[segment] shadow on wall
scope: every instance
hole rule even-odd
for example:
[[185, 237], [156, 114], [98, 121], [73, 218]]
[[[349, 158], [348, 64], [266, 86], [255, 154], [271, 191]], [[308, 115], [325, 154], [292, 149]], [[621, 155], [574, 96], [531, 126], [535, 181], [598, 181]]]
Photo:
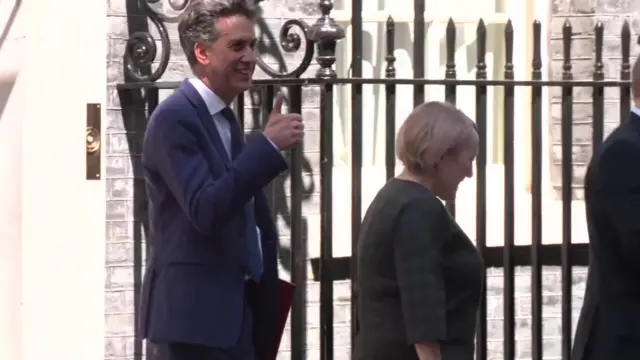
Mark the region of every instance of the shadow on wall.
[[[134, 222], [133, 231], [134, 253], [134, 295], [135, 323], [134, 360], [162, 360], [166, 357], [162, 348], [143, 343], [139, 336], [138, 312], [145, 259], [149, 258], [153, 245], [152, 236], [149, 232], [148, 205], [141, 161], [141, 147], [149, 114], [155, 109], [159, 101], [157, 89], [118, 91], [123, 121], [127, 134], [128, 149], [134, 178], [133, 187], [133, 212]], [[281, 218], [287, 228], [291, 228], [293, 222], [285, 188], [286, 179], [291, 175], [287, 172], [273, 181], [265, 191], [269, 199], [274, 220]], [[260, 132], [264, 125], [262, 120], [266, 118], [266, 104], [274, 100], [267, 98], [265, 92], [260, 89], [251, 89], [248, 94], [251, 100], [249, 113], [250, 118], [245, 119], [245, 127], [251, 132]], [[260, 19], [258, 23], [260, 39], [257, 51], [261, 55], [267, 55], [276, 61], [280, 72], [286, 72], [287, 68], [283, 54], [277, 45], [278, 41], [264, 20]], [[139, 15], [145, 12], [145, 4], [136, 0], [127, 0], [127, 25], [129, 34], [149, 32], [149, 26], [146, 18]], [[280, 244], [279, 251], [280, 262], [285, 271], [290, 274], [292, 266], [292, 251], [289, 245]], [[301, 201], [308, 200], [315, 189], [312, 180], [303, 186]], [[311, 165], [307, 158], [302, 159], [302, 172], [313, 180]], [[300, 224], [303, 238], [307, 239], [307, 220], [303, 217]], [[143, 75], [149, 75], [153, 70], [149, 67], [137, 70]], [[134, 81], [125, 75], [125, 83]]]
[[[13, 5], [10, 8], [7, 15], [4, 14], [4, 9], [0, 6], [0, 20], [1, 18], [0, 24], [5, 23], [0, 34], [0, 60], [1, 62], [3, 46], [14, 23], [20, 8], [22, 4], [22, 0], [15, 0]], [[0, 68], [0, 119], [1, 121], [3, 112], [6, 106], [17, 77], [17, 72], [11, 72], [3, 73]]]

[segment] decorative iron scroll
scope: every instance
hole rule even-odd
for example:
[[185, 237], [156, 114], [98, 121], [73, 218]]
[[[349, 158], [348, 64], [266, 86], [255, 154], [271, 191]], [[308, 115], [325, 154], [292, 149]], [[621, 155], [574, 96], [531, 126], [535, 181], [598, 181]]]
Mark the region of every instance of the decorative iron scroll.
[[285, 22], [281, 28], [279, 34], [279, 41], [283, 50], [288, 53], [296, 53], [300, 48], [303, 42], [299, 34], [290, 32], [293, 27], [297, 27], [303, 35], [306, 44], [303, 58], [300, 64], [293, 70], [285, 73], [279, 72], [270, 67], [262, 58], [258, 57], [257, 64], [262, 71], [273, 78], [285, 78], [300, 77], [309, 67], [313, 58], [314, 52], [314, 42], [309, 39], [308, 35], [310, 27], [306, 22], [296, 19], [290, 19]]
[[130, 35], [126, 45], [124, 57], [124, 66], [125, 74], [131, 79], [137, 82], [154, 82], [161, 78], [167, 68], [170, 58], [170, 41], [167, 29], [165, 23], [175, 23], [179, 21], [181, 12], [188, 6], [191, 0], [168, 0], [168, 4], [172, 10], [179, 13], [173, 16], [166, 15], [162, 9], [164, 5], [164, 0], [140, 0], [148, 18], [153, 24], [157, 28], [160, 39], [161, 48], [158, 67], [154, 71], [149, 74], [145, 74], [142, 70], [151, 66], [158, 57], [158, 51], [155, 38], [147, 31], [141, 32], [136, 32]]
[[[166, 23], [178, 23], [191, 0], [140, 0], [147, 17], [157, 30], [160, 39], [155, 39], [149, 31], [131, 33], [126, 45], [124, 57], [124, 68], [127, 78], [135, 82], [154, 82], [160, 79], [167, 69], [170, 58], [171, 46]], [[292, 19], [285, 21], [278, 34], [278, 40], [283, 50], [288, 53], [299, 52], [304, 40], [304, 52], [301, 62], [293, 70], [286, 72], [280, 72], [272, 68], [259, 56], [257, 63], [258, 67], [272, 78], [287, 78], [300, 77], [309, 67], [314, 55], [314, 44], [317, 44], [318, 54], [316, 61], [320, 66], [316, 76], [323, 78], [335, 77], [335, 71], [331, 68], [335, 62], [335, 50], [337, 41], [345, 37], [344, 31], [329, 15], [334, 3], [330, 0], [320, 0], [319, 5], [322, 15], [312, 27], [300, 19]], [[157, 61], [158, 65], [150, 74], [143, 70], [150, 68]], [[164, 10], [166, 2], [173, 13], [169, 15]], [[161, 49], [155, 43], [159, 40]], [[263, 0], [257, 0], [258, 4]]]

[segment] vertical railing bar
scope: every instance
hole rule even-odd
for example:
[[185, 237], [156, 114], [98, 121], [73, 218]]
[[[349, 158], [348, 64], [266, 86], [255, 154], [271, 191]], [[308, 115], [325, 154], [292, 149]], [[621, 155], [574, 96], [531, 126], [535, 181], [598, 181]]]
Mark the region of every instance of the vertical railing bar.
[[[385, 108], [385, 122], [386, 126], [385, 133], [385, 151], [386, 177], [387, 181], [395, 176], [396, 158], [395, 154], [396, 110], [396, 84], [387, 84], [385, 87], [385, 97], [386, 101]], [[395, 45], [395, 23], [391, 16], [389, 16], [386, 23], [386, 65], [385, 77], [389, 79], [395, 78], [396, 74], [395, 63], [396, 59], [394, 55]]]
[[331, 265], [333, 257], [333, 210], [332, 192], [333, 169], [333, 84], [328, 83], [321, 86], [321, 106], [320, 110], [321, 134], [320, 154], [321, 160], [320, 172], [321, 182], [321, 198], [320, 202], [321, 212], [321, 225], [320, 236], [321, 240], [320, 279], [320, 295], [321, 299], [320, 308], [321, 316], [320, 320], [321, 326], [321, 360], [333, 360], [334, 345], [333, 338], [333, 273]]
[[[357, 284], [356, 262], [357, 254], [357, 247], [362, 217], [362, 140], [363, 133], [362, 124], [362, 84], [352, 84], [351, 99], [352, 110], [351, 117], [351, 198], [351, 260], [350, 264], [351, 270], [351, 325], [350, 329], [351, 341], [351, 347], [353, 345], [358, 328], [357, 313], [357, 307], [358, 297], [356, 284]], [[362, 0], [352, 0], [352, 16], [351, 20], [352, 40], [352, 71], [353, 77], [362, 78], [362, 56], [363, 48], [362, 39], [363, 35], [362, 16]]]
[[155, 88], [149, 88], [146, 93], [147, 107], [148, 116], [147, 119], [149, 119], [157, 107], [159, 103], [159, 89]]
[[[573, 136], [572, 131], [573, 123], [573, 86], [567, 83], [562, 89], [561, 137], [562, 157], [562, 208], [563, 214], [562, 218], [563, 224], [561, 252], [562, 306], [562, 359], [569, 360], [571, 353], [571, 336], [572, 318], [571, 297], [572, 275], [570, 252], [572, 232], [572, 207], [573, 191], [572, 186], [573, 168]], [[572, 25], [567, 18], [563, 27], [563, 81], [573, 81], [571, 59]]]
[[[514, 98], [514, 85], [505, 85], [504, 112], [504, 159], [505, 163], [504, 182], [505, 186], [504, 203], [504, 225], [504, 235], [505, 243], [503, 249], [504, 279], [504, 360], [515, 360], [515, 341], [514, 282], [514, 264], [513, 259], [514, 237], [514, 213], [515, 209], [514, 198]], [[505, 49], [506, 56], [504, 76], [505, 80], [514, 80], [513, 49], [513, 26], [510, 19], [505, 27]]]
[[240, 128], [243, 132], [243, 134], [246, 134], [245, 121], [244, 105], [245, 101], [245, 97], [248, 93], [250, 96], [250, 92], [246, 91], [237, 95], [235, 102], [236, 116], [238, 120]]
[[[622, 61], [620, 75], [620, 79], [624, 81], [629, 81], [631, 73], [630, 56], [630, 52], [631, 32], [628, 20], [625, 20], [621, 31], [621, 49]], [[620, 89], [620, 122], [626, 122], [629, 118], [629, 113], [631, 109], [631, 89], [629, 84], [624, 84]]]
[[[303, 188], [302, 172], [303, 152], [304, 146], [302, 142], [291, 150], [290, 174], [291, 178], [290, 186], [291, 196], [290, 214], [291, 218], [291, 245], [292, 255], [291, 280], [295, 284], [294, 297], [291, 312], [291, 360], [302, 360], [306, 358], [306, 319], [307, 303], [306, 299], [307, 269], [307, 248], [306, 235], [303, 230], [302, 208]], [[296, 85], [289, 88], [290, 102], [290, 113], [302, 113], [302, 89], [300, 85]]]
[[[269, 119], [269, 115], [270, 115], [273, 108], [273, 103], [275, 96], [275, 90], [273, 85], [268, 85], [261, 89], [261, 100], [262, 104], [261, 119], [261, 124], [264, 129]], [[265, 190], [267, 198], [269, 204], [272, 217], [275, 221], [277, 212], [277, 206], [275, 196], [275, 190], [273, 181], [267, 185]]]
[[[487, 198], [486, 189], [487, 184], [486, 177], [487, 155], [487, 85], [476, 85], [476, 122], [479, 138], [479, 150], [476, 162], [476, 245], [482, 255], [486, 255], [486, 235], [487, 231], [486, 224], [486, 202]], [[487, 305], [486, 282], [486, 272], [484, 276], [482, 295], [480, 299], [477, 328], [476, 355], [476, 360], [487, 360]], [[477, 50], [476, 79], [483, 80], [487, 79], [486, 47], [486, 27], [483, 19], [480, 19], [477, 29]]]
[[[151, 260], [153, 245], [152, 233], [147, 233], [144, 252], [144, 261], [139, 257], [143, 256], [140, 248], [139, 250], [138, 245], [134, 245], [134, 264], [141, 264], [142, 266], [139, 279], [142, 279], [144, 275], [144, 269], [147, 269], [146, 262]], [[146, 120], [150, 119], [153, 113], [159, 104], [159, 89], [156, 88], [152, 89], [148, 89], [146, 95], [147, 107], [148, 115]], [[155, 360], [158, 358], [155, 346], [149, 341], [144, 341], [145, 356], [146, 360]], [[142, 224], [134, 224], [134, 239], [142, 239]], [[136, 357], [142, 350], [142, 343], [139, 343], [137, 338], [134, 344], [134, 353]], [[140, 299], [137, 295], [134, 304], [135, 309], [139, 309], [139, 303]], [[147, 194], [136, 194], [137, 190], [134, 190], [134, 198], [138, 196], [144, 196]], [[135, 323], [138, 324], [138, 319], [136, 315]], [[143, 128], [146, 129], [146, 122]], [[137, 123], [135, 127], [139, 127]], [[141, 354], [139, 358], [143, 358]]]
[[[532, 212], [532, 230], [531, 265], [532, 269], [531, 285], [532, 307], [532, 360], [543, 360], [542, 307], [542, 264], [541, 260], [542, 238], [542, 86], [534, 85], [532, 90], [531, 109], [531, 170], [532, 178], [531, 184]], [[533, 24], [533, 47], [532, 80], [542, 80], [541, 39], [541, 23], [537, 19]]]
[[604, 137], [604, 87], [596, 83], [605, 79], [604, 73], [603, 50], [604, 27], [602, 22], [598, 21], [595, 26], [595, 56], [593, 78], [594, 82], [593, 91], [593, 123], [592, 146], [592, 154], [594, 154], [602, 142]]
[[[148, 89], [146, 94], [147, 110], [148, 115], [146, 120], [150, 119], [153, 113], [159, 104], [159, 89]], [[145, 248], [145, 261], [150, 259], [151, 253], [153, 247], [152, 245], [153, 239], [151, 239], [150, 234], [145, 234], [147, 235], [146, 239]], [[139, 125], [136, 123], [136, 127], [140, 126], [146, 130], [146, 122], [143, 127]], [[137, 228], [141, 226], [141, 224], [136, 224]], [[142, 229], [139, 230], [142, 231]]]
[[[426, 9], [425, 0], [414, 0], [414, 24], [413, 61], [413, 78], [425, 78], [425, 61], [426, 51], [425, 47], [426, 31], [426, 27], [424, 14]], [[415, 107], [425, 102], [425, 87], [422, 85], [414, 85], [414, 98], [413, 102]]]
[[330, 15], [334, 2], [322, 0], [318, 4], [321, 14], [320, 18], [309, 28], [309, 39], [316, 44], [317, 54], [316, 58], [319, 68], [316, 73], [316, 78], [324, 80], [320, 86], [320, 213], [320, 257], [319, 266], [320, 288], [320, 360], [334, 360], [334, 334], [333, 283], [334, 279], [333, 270], [333, 143], [333, 119], [334, 84], [327, 80], [335, 79], [337, 75], [333, 67], [336, 60], [336, 48], [337, 42], [345, 37], [345, 32]]
[[[456, 79], [456, 66], [455, 61], [456, 39], [456, 26], [453, 18], [449, 18], [446, 29], [446, 52], [445, 79]], [[456, 104], [456, 92], [457, 84], [449, 84], [445, 86], [445, 100], [449, 103], [455, 106]], [[446, 204], [447, 208], [452, 216], [455, 217], [455, 200], [451, 201], [447, 201]]]

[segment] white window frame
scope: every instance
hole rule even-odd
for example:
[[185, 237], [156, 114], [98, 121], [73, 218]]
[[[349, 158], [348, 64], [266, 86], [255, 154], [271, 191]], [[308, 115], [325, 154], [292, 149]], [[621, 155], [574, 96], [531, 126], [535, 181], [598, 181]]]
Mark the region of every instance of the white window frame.
[[[531, 79], [532, 24], [534, 19], [540, 20], [542, 27], [542, 38], [543, 81], [550, 78], [550, 64], [548, 38], [550, 22], [550, 5], [549, 1], [517, 0], [506, 0], [504, 14], [478, 14], [472, 18], [450, 14], [425, 13], [425, 21], [432, 26], [436, 23], [443, 28], [451, 15], [456, 23], [476, 23], [481, 16], [486, 24], [505, 23], [509, 17], [514, 28], [514, 75], [517, 80]], [[516, 95], [514, 127], [515, 187], [515, 211], [516, 245], [531, 244], [531, 200], [530, 187], [531, 165], [530, 111], [531, 89], [527, 87], [516, 87]], [[350, 234], [351, 221], [350, 138], [351, 99], [349, 86], [338, 86], [334, 103], [334, 145], [335, 163], [334, 176], [334, 239], [345, 238], [344, 234]], [[562, 204], [554, 197], [550, 179], [550, 120], [549, 89], [544, 87], [542, 91], [542, 145], [543, 213], [543, 242], [556, 243], [561, 238], [562, 220]], [[503, 175], [504, 168], [501, 164], [487, 165], [487, 242], [489, 246], [502, 245], [504, 240]], [[373, 142], [372, 133], [365, 133], [362, 176], [362, 205], [365, 210], [384, 182], [384, 161], [371, 162], [371, 149], [384, 152], [384, 142]], [[461, 184], [458, 195], [456, 218], [461, 227], [472, 237], [475, 233], [475, 179], [469, 179]], [[370, 23], [378, 23], [376, 46], [384, 43], [384, 25], [390, 14], [397, 24], [408, 24], [411, 29], [414, 16], [411, 5], [401, 11], [364, 11], [363, 16], [365, 31]], [[347, 38], [340, 41], [336, 70], [341, 78], [348, 75], [351, 53], [350, 8], [341, 9], [338, 3], [331, 16], [346, 29]], [[573, 234], [575, 241], [587, 240], [584, 210], [584, 205], [574, 200], [573, 217]], [[372, 122], [371, 114], [378, 114], [378, 119], [384, 119], [384, 99], [379, 99], [373, 109], [367, 103], [363, 104], [365, 130]], [[371, 70], [372, 66], [363, 61], [363, 77], [384, 77], [384, 63], [380, 63], [380, 54], [373, 53], [378, 57], [375, 72]], [[350, 254], [350, 244], [337, 242], [334, 248], [334, 256], [346, 256]], [[406, 77], [402, 73], [410, 63], [403, 63], [403, 52], [396, 50], [398, 77]], [[397, 101], [407, 101], [401, 94], [397, 93]], [[397, 115], [397, 125], [401, 123], [404, 117]], [[444, 78], [443, 70], [435, 78]], [[366, 93], [367, 86], [363, 86], [363, 98]], [[384, 59], [385, 51], [379, 49]]]
[[[548, 20], [548, 4], [541, 5], [533, 0], [505, 0], [504, 12], [480, 13], [473, 16], [462, 14], [439, 14], [429, 10], [424, 13], [428, 39], [426, 51], [431, 58], [444, 58], [445, 48], [438, 45], [445, 35], [446, 25], [451, 17], [458, 26], [474, 26], [473, 39], [478, 21], [481, 17], [487, 26], [505, 24], [511, 18], [514, 29], [514, 78], [520, 80], [531, 78], [532, 23], [535, 17], [543, 23], [542, 36], [546, 37]], [[390, 15], [396, 23], [396, 78], [412, 78], [412, 60], [405, 50], [399, 49], [398, 30], [400, 26], [408, 27], [413, 38], [413, 6], [398, 9], [372, 10], [366, 8], [362, 15], [364, 32], [377, 25], [377, 30], [369, 35], [363, 34], [363, 41], [377, 49], [368, 51], [376, 56], [375, 65], [363, 58], [363, 78], [380, 78], [385, 76], [385, 24]], [[349, 197], [351, 150], [351, 86], [338, 86], [334, 100], [334, 186], [335, 212], [346, 219], [340, 227], [341, 232], [347, 231], [350, 209]], [[363, 180], [362, 207], [366, 208], [375, 193], [384, 182], [384, 123], [377, 124], [378, 134], [373, 129], [372, 122], [383, 121], [385, 112], [384, 86], [380, 88], [373, 105], [366, 97], [373, 91], [371, 85], [364, 85], [363, 90]], [[530, 137], [530, 88], [517, 86], [515, 93], [514, 141], [516, 206], [518, 213], [517, 228], [529, 233], [530, 209], [531, 142]], [[486, 237], [497, 244], [502, 243], [503, 219], [502, 199], [503, 194], [504, 166], [492, 156], [493, 148], [500, 148], [502, 141], [493, 141], [492, 136], [500, 127], [501, 119], [496, 121], [495, 112], [502, 109], [502, 99], [490, 99], [488, 105], [491, 110], [493, 104], [494, 115], [488, 114], [488, 162], [487, 167], [488, 215], [487, 224], [490, 230]], [[339, 77], [348, 77], [351, 60], [351, 24], [350, 0], [341, 8], [337, 0], [331, 15], [345, 30], [347, 37], [338, 43], [336, 70]], [[460, 224], [470, 234], [475, 234], [475, 177], [464, 182], [461, 186], [462, 197], [457, 212]], [[543, 194], [551, 188], [548, 156], [549, 146], [548, 132], [549, 126], [547, 89], [543, 89]], [[400, 126], [407, 114], [406, 104], [399, 104], [413, 101], [412, 88], [408, 85], [403, 93], [398, 85], [396, 96], [396, 127]], [[427, 62], [424, 69], [429, 78], [444, 79], [444, 66]], [[444, 87], [427, 87], [425, 93], [427, 101], [444, 99]], [[487, 56], [488, 79], [499, 79], [503, 77], [504, 68], [491, 69], [490, 60]], [[469, 72], [461, 69], [462, 64], [458, 59], [461, 49], [456, 50], [456, 68], [459, 78], [470, 79]], [[543, 38], [543, 79], [547, 79], [548, 62], [546, 38]], [[458, 106], [464, 109], [464, 103], [470, 96], [463, 94], [463, 87], [458, 87]], [[492, 41], [504, 47], [504, 38], [502, 33], [498, 42], [487, 34], [487, 48]], [[476, 53], [467, 55], [467, 62], [475, 66]], [[459, 32], [456, 43], [463, 41]], [[517, 240], [528, 240], [526, 236]]]
[[[514, 52], [515, 79], [529, 79], [531, 70], [530, 38], [533, 16], [530, 12], [534, 0], [504, 0], [503, 8], [504, 12], [491, 12], [469, 16], [462, 14], [435, 14], [427, 9], [424, 14], [427, 31], [427, 38], [433, 40], [426, 43], [426, 58], [425, 71], [428, 77], [438, 79], [444, 78], [444, 71], [441, 64], [433, 64], [429, 59], [446, 57], [444, 46], [438, 46], [439, 40], [445, 37], [446, 25], [451, 17], [458, 27], [471, 26], [474, 30], [481, 17], [489, 29], [492, 25], [505, 25], [511, 17], [515, 32]], [[384, 77], [384, 56], [386, 51], [383, 40], [385, 23], [390, 15], [394, 20], [397, 26], [408, 25], [413, 33], [413, 6], [399, 9], [374, 10], [364, 9], [362, 15], [364, 28], [373, 24], [378, 24], [379, 29], [374, 40], [382, 47], [376, 50], [374, 56], [378, 56], [375, 73], [366, 74], [366, 66], [371, 73], [371, 64], [363, 64], [363, 77]], [[339, 120], [335, 127], [335, 144], [336, 166], [350, 166], [350, 147], [351, 87], [345, 86], [338, 91], [335, 107]], [[498, 156], [502, 151], [501, 131], [503, 127], [502, 100], [501, 96], [491, 96], [500, 90], [496, 87], [490, 87], [489, 92], [487, 121], [488, 137], [487, 161], [489, 166], [503, 164], [502, 156]], [[343, 9], [337, 0], [331, 15], [345, 29], [347, 37], [340, 41], [336, 69], [340, 77], [350, 76], [351, 52], [351, 2], [345, 0]], [[516, 169], [517, 173], [530, 174], [530, 164], [529, 113], [523, 120], [521, 114], [517, 114], [516, 135], [516, 161], [518, 168], [522, 165], [526, 169]], [[374, 137], [371, 128], [367, 134], [365, 129], [364, 140], [364, 164], [371, 163], [372, 166], [380, 166], [385, 163], [380, 157], [384, 155], [383, 134]], [[396, 59], [397, 78], [412, 77], [412, 64], [402, 64], [404, 50], [395, 50]], [[503, 59], [495, 60], [500, 65], [492, 66], [490, 49], [487, 49], [488, 79], [501, 79], [503, 74]], [[516, 109], [528, 109], [530, 90], [523, 88], [516, 88]], [[444, 98], [444, 89], [440, 86], [427, 86], [425, 90], [427, 100], [439, 100]], [[490, 38], [491, 34], [487, 34], [487, 47], [493, 42], [503, 47], [499, 56], [504, 57], [504, 41], [503, 34], [493, 34], [500, 39]], [[383, 119], [384, 108], [379, 105], [384, 103], [383, 93], [376, 101], [375, 111], [379, 119]], [[396, 118], [397, 127], [404, 119], [405, 113], [397, 113]], [[475, 54], [469, 54], [466, 62], [475, 64]], [[523, 187], [528, 188], [529, 179], [521, 179], [520, 183]], [[407, 95], [413, 90], [405, 86]], [[458, 93], [464, 91], [464, 87], [458, 87]], [[376, 124], [378, 129], [383, 129], [384, 125]], [[460, 62], [456, 59], [457, 71], [460, 66]], [[525, 33], [527, 41], [520, 41]], [[460, 43], [460, 30], [456, 41]], [[375, 156], [370, 153], [375, 147]], [[402, 99], [399, 93], [396, 100]], [[463, 50], [458, 49], [456, 56]], [[459, 78], [471, 78], [459, 75]], [[364, 119], [371, 119], [365, 114]], [[368, 159], [373, 156], [375, 161]], [[402, 98], [407, 98], [403, 92]]]
[[[440, 42], [445, 36], [448, 17], [430, 17], [425, 14], [427, 33], [425, 67], [426, 76], [435, 79], [444, 79], [444, 64], [431, 60], [446, 57], [444, 46], [440, 46]], [[351, 105], [350, 101], [351, 87], [344, 87], [338, 91], [339, 100], [335, 109], [339, 109], [342, 121], [335, 134], [344, 144], [337, 142], [335, 149], [339, 155], [336, 163], [348, 166], [350, 120]], [[492, 113], [501, 109], [501, 102], [497, 103], [495, 94], [500, 88], [490, 87], [489, 91], [488, 136], [488, 163], [500, 163], [500, 159], [493, 154], [501, 153], [501, 143], [492, 140], [498, 136], [502, 126], [502, 117], [497, 117]], [[333, 11], [332, 17], [345, 28], [348, 37], [340, 42], [337, 57], [336, 70], [339, 76], [350, 76], [352, 38], [350, 28], [351, 15], [349, 11]], [[378, 11], [363, 12], [363, 27], [370, 27], [373, 23], [378, 25], [377, 38], [384, 37], [384, 25], [390, 15], [398, 27], [408, 25], [413, 38], [413, 13]], [[413, 78], [412, 60], [404, 49], [396, 49], [396, 77], [401, 78]], [[398, 88], [397, 105], [396, 123], [398, 127], [407, 115], [406, 102], [413, 90], [407, 86], [402, 86]], [[375, 72], [368, 76], [365, 70], [364, 77], [384, 77], [384, 56], [386, 52], [383, 41], [373, 39], [382, 47], [375, 51], [376, 61]], [[501, 12], [482, 16], [488, 29], [495, 25], [506, 25], [509, 15]], [[487, 53], [489, 78], [502, 78], [503, 66], [493, 66], [495, 62], [503, 63], [502, 59], [493, 61], [493, 53]], [[425, 90], [426, 100], [444, 100], [444, 88], [440, 86], [427, 86]], [[385, 163], [379, 159], [384, 150], [376, 145], [384, 140], [378, 135], [375, 139], [376, 144], [366, 144], [366, 140], [374, 141], [371, 132], [365, 140], [365, 158], [367, 149], [376, 148], [375, 164]], [[471, 26], [474, 32], [480, 17], [466, 17], [452, 16], [458, 28]], [[518, 54], [514, 53], [514, 62], [517, 69], [527, 62], [522, 53]], [[376, 107], [377, 113], [384, 114], [384, 108], [379, 106], [385, 99], [378, 97]], [[475, 54], [466, 57], [466, 63], [475, 63]], [[474, 91], [468, 87], [459, 87], [457, 92]], [[455, 56], [459, 58], [464, 49], [459, 48]], [[367, 85], [363, 91], [372, 91], [373, 86]], [[487, 38], [487, 45], [497, 41]], [[364, 69], [367, 65], [371, 70], [371, 64], [363, 64]], [[456, 61], [456, 66], [460, 67], [460, 61]], [[380, 124], [376, 124], [378, 129], [383, 128]]]

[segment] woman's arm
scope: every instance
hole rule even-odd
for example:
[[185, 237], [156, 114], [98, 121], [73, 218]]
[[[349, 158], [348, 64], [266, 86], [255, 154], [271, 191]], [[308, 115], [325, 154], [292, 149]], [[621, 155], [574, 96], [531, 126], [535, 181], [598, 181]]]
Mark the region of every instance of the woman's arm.
[[441, 360], [440, 346], [438, 341], [426, 341], [424, 342], [420, 342], [415, 344], [416, 353], [417, 353], [419, 360]]
[[394, 259], [399, 290], [407, 343], [414, 345], [420, 360], [441, 360], [439, 342], [446, 339], [446, 303], [444, 277], [442, 271], [442, 245], [450, 236], [451, 228], [445, 210], [435, 197], [433, 201], [418, 198], [408, 202], [402, 210], [395, 226], [394, 243]]

